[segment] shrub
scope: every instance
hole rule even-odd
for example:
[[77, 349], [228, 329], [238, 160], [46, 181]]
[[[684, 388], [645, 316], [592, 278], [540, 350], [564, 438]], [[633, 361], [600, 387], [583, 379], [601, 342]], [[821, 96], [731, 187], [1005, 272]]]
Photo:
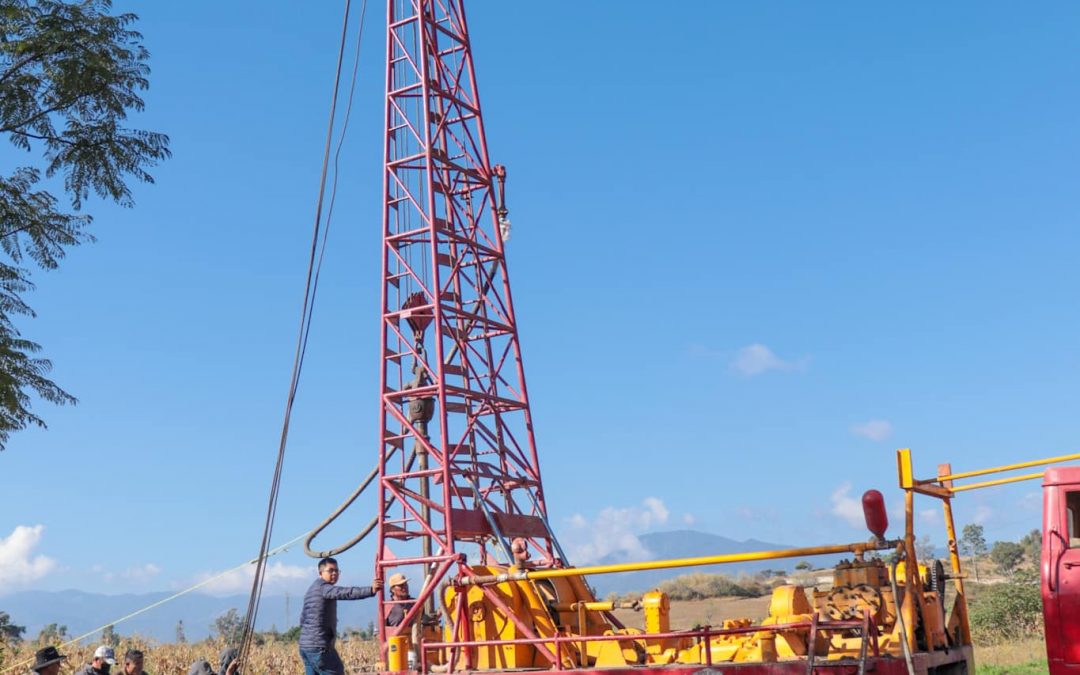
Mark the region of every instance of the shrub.
[[1038, 582], [1026, 580], [995, 584], [982, 587], [970, 602], [970, 622], [974, 640], [980, 644], [995, 644], [1028, 638], [1042, 635], [1043, 625], [1041, 592]]
[[670, 600], [693, 600], [716, 597], [757, 597], [768, 593], [771, 587], [756, 579], [751, 578], [735, 580], [725, 574], [715, 574], [695, 573], [681, 576], [661, 582], [658, 589], [668, 594]]

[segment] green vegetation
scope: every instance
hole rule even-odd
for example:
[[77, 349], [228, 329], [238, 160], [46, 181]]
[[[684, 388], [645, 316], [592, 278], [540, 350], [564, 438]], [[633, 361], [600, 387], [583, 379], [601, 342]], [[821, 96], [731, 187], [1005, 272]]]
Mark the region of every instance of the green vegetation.
[[[35, 315], [23, 296], [34, 288], [27, 265], [46, 270], [57, 268], [69, 248], [93, 241], [90, 216], [80, 211], [91, 194], [126, 207], [134, 205], [128, 181], [154, 182], [147, 170], [170, 156], [168, 137], [159, 133], [125, 127], [128, 115], [142, 110], [145, 104], [139, 94], [148, 87], [148, 55], [139, 33], [131, 29], [137, 18], [133, 13], [111, 15], [111, 0], [4, 0], [0, 6], [0, 132], [16, 149], [5, 156], [17, 165], [0, 169], [0, 339], [0, 451], [4, 448], [10, 433], [31, 426], [46, 427], [42, 418], [30, 411], [33, 397], [57, 404], [73, 404], [77, 400], [47, 378], [52, 363], [38, 356], [40, 345], [23, 337], [13, 319]], [[39, 183], [54, 178], [62, 187], [71, 209]]]
[[659, 590], [667, 593], [672, 601], [691, 600], [719, 597], [758, 597], [770, 593], [775, 584], [783, 583], [783, 579], [772, 577], [772, 582], [765, 580], [761, 577], [741, 577], [736, 579], [724, 574], [692, 573], [664, 581], [659, 586]]
[[971, 562], [976, 581], [979, 581], [979, 575], [977, 561], [978, 557], [985, 554], [987, 549], [983, 526], [976, 524], [966, 524], [963, 529], [959, 544], [960, 552], [965, 555], [971, 556]]
[[1027, 663], [1018, 665], [981, 665], [976, 661], [976, 675], [1045, 675], [1048, 671], [1048, 665], [1046, 659], [1031, 661]]
[[1042, 606], [1040, 586], [1037, 579], [1028, 572], [1019, 574], [1015, 580], [973, 588], [974, 593], [969, 603], [971, 628], [975, 643], [981, 645], [998, 644], [1042, 636]]

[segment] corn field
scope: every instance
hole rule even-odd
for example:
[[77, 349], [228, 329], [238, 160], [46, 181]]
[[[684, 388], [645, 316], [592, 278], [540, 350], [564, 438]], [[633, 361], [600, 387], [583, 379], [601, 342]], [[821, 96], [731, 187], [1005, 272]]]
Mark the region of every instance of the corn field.
[[[216, 673], [219, 669], [219, 655], [224, 647], [222, 643], [211, 641], [177, 644], [161, 644], [136, 638], [124, 638], [116, 648], [117, 659], [122, 660], [127, 649], [138, 649], [144, 652], [144, 670], [151, 675], [187, 675], [189, 668], [196, 660], [207, 660]], [[268, 642], [252, 647], [249, 663], [243, 670], [244, 675], [301, 675], [304, 671], [296, 642]], [[348, 673], [375, 672], [378, 653], [377, 642], [368, 640], [349, 639], [338, 642], [337, 649]], [[25, 642], [4, 652], [0, 664], [0, 675], [27, 675], [29, 663], [33, 661], [34, 653], [41, 646], [31, 642]], [[87, 645], [71, 645], [60, 650], [69, 658], [61, 673], [69, 673], [89, 662], [96, 644], [92, 643]], [[111, 669], [114, 674], [122, 673], [122, 662]]]

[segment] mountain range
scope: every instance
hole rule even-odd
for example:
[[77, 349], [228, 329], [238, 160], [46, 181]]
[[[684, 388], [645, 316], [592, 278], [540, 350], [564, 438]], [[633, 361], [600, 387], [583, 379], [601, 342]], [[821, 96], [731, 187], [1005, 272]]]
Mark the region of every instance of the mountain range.
[[[8, 613], [15, 624], [27, 627], [26, 636], [33, 638], [46, 626], [53, 623], [67, 626], [67, 635], [76, 636], [107, 624], [170, 596], [170, 592], [112, 595], [73, 590], [61, 591], [22, 591], [0, 597], [0, 610]], [[243, 615], [249, 601], [246, 595], [219, 597], [192, 592], [116, 625], [116, 631], [122, 635], [138, 635], [169, 643], [176, 639], [178, 623], [182, 621], [185, 638], [194, 641], [206, 638], [212, 633], [215, 620], [234, 608]], [[298, 623], [302, 595], [263, 596], [256, 626], [257, 630], [277, 629], [283, 631]], [[374, 600], [339, 603], [339, 630], [348, 627], [365, 628], [376, 616], [376, 606]]]
[[[691, 530], [679, 530], [640, 535], [638, 539], [648, 552], [647, 560], [657, 560], [788, 549], [790, 546], [751, 539], [739, 541], [717, 535]], [[595, 575], [589, 578], [590, 583], [601, 597], [612, 593], [642, 592], [655, 588], [661, 581], [685, 574], [696, 573], [722, 573], [732, 576], [757, 573], [767, 569], [791, 571], [800, 559], [783, 558], [774, 560], [756, 561], [689, 568], [672, 568], [608, 575]], [[817, 556], [809, 561], [816, 568], [831, 566], [840, 560], [840, 556]], [[625, 561], [608, 556], [598, 564], [613, 564]]]
[[[70, 590], [57, 592], [41, 591], [22, 591], [0, 597], [0, 610], [8, 613], [16, 624], [26, 626], [27, 636], [33, 637], [49, 623], [67, 625], [69, 635], [80, 635], [170, 596], [170, 592], [110, 595]], [[177, 624], [182, 621], [187, 640], [201, 640], [212, 633], [214, 621], [233, 607], [242, 613], [249, 601], [246, 595], [220, 597], [190, 593], [115, 626], [120, 635], [136, 634], [162, 641], [175, 641]], [[765, 550], [782, 550], [788, 546], [751, 539], [738, 541], [717, 535], [690, 530], [681, 530], [640, 535], [639, 540], [648, 552], [647, 560], [693, 557]], [[737, 574], [751, 574], [767, 569], [791, 571], [798, 560], [789, 558], [692, 568], [678, 568], [592, 576], [588, 579], [601, 597], [611, 593], [643, 592], [655, 587], [663, 580], [693, 572]], [[298, 595], [263, 596], [256, 628], [262, 630], [276, 629], [283, 631], [297, 624], [302, 596]], [[339, 602], [339, 627], [365, 628], [376, 616], [375, 601]], [[821, 556], [812, 561], [815, 567], [827, 567], [839, 560], [839, 556]], [[604, 564], [624, 562], [610, 557], [598, 562]]]

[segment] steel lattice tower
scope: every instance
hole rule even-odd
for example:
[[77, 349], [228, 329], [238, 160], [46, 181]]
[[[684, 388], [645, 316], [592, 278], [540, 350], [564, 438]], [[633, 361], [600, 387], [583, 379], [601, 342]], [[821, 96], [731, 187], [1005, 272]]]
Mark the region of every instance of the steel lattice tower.
[[[379, 577], [399, 570], [408, 574], [418, 600], [402, 625], [408, 625], [426, 603], [430, 612], [440, 582], [466, 572], [469, 564], [495, 559], [508, 562], [507, 544], [512, 537], [525, 537], [536, 555], [555, 560], [557, 545], [547, 523], [538, 462], [504, 253], [502, 168], [489, 162], [463, 0], [388, 0], [388, 9], [383, 244], [382, 347], [381, 351], [379, 537], [376, 564]], [[383, 641], [399, 629], [383, 630]]]

